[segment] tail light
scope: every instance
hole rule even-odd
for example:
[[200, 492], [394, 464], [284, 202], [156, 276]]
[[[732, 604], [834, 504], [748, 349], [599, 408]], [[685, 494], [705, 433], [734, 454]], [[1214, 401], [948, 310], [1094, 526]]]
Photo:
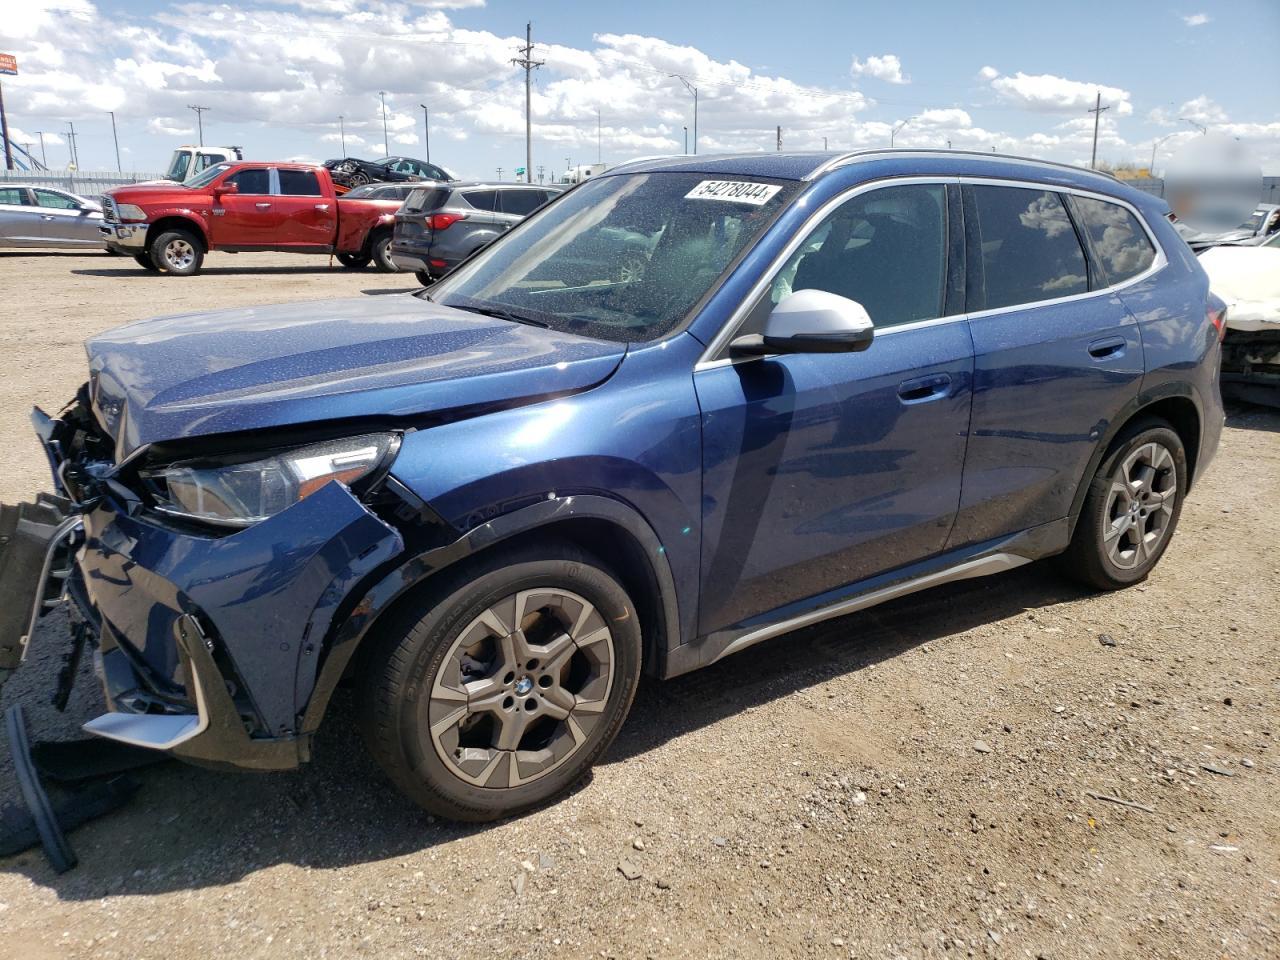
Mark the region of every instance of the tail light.
[[438, 213], [432, 215], [426, 219], [426, 225], [433, 230], [444, 230], [460, 220], [466, 219], [466, 214], [458, 213]]
[[1207, 317], [1217, 331], [1219, 343], [1225, 338], [1227, 306], [1215, 306], [1211, 305], [1208, 310]]

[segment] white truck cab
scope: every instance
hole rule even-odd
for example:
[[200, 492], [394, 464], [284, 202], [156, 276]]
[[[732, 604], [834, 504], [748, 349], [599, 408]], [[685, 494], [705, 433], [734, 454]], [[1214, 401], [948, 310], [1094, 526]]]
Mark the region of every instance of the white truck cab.
[[222, 147], [210, 146], [183, 145], [175, 149], [163, 179], [180, 183], [184, 183], [192, 179], [218, 163], [244, 160], [241, 146]]

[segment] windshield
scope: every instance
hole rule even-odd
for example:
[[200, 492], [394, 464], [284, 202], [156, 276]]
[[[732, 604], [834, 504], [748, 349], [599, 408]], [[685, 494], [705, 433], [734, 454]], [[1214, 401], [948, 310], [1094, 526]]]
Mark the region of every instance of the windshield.
[[222, 163], [209, 168], [186, 183], [185, 186], [191, 189], [199, 189], [206, 186], [233, 166], [228, 163]]
[[431, 300], [465, 309], [499, 310], [559, 330], [623, 342], [654, 340], [677, 327], [741, 252], [757, 238], [799, 186], [756, 179], [714, 180], [698, 173], [657, 173], [607, 176], [591, 180], [554, 201], [520, 227], [430, 290]]
[[179, 150], [174, 153], [170, 166], [163, 178], [181, 182], [185, 179], [191, 160], [191, 156], [189, 152]]
[[1240, 225], [1240, 229], [1248, 230], [1252, 233], [1257, 233], [1262, 224], [1266, 210], [1257, 210], [1250, 218]]

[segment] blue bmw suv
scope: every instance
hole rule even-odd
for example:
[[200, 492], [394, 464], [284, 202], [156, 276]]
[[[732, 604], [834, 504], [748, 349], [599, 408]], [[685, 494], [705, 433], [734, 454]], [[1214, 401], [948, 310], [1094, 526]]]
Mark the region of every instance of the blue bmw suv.
[[139, 322], [89, 341], [89, 381], [57, 418], [32, 414], [53, 469], [56, 493], [3, 511], [5, 591], [25, 601], [0, 618], [0, 674], [18, 667], [43, 610], [68, 598], [74, 644], [93, 650], [107, 709], [85, 726], [91, 733], [210, 765], [277, 770], [304, 762], [338, 683], [353, 683], [367, 747], [401, 791], [429, 810], [466, 821], [499, 818], [561, 794], [604, 752], [624, 722], [642, 672], [670, 678], [800, 627], [929, 587], [1057, 556], [1065, 572], [1103, 590], [1144, 580], [1170, 542], [1187, 492], [1214, 456], [1223, 422], [1217, 375], [1223, 314], [1195, 257], [1162, 216], [1159, 202], [1097, 172], [994, 155], [904, 150], [680, 158], [627, 164], [569, 190], [432, 288], [414, 294], [237, 310]]

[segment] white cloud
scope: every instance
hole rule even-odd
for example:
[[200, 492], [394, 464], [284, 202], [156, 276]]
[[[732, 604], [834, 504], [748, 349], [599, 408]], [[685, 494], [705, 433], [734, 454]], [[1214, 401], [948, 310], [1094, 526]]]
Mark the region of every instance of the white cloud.
[[882, 56], [870, 56], [864, 61], [860, 61], [858, 57], [853, 57], [850, 68], [851, 75], [855, 77], [866, 76], [893, 84], [905, 84], [910, 82], [909, 78], [903, 76], [899, 58], [893, 54], [886, 54]]
[[197, 133], [194, 125], [189, 124], [184, 121], [169, 117], [155, 117], [148, 121], [147, 128], [150, 132], [170, 136], [187, 136]]
[[1201, 96], [1185, 102], [1179, 107], [1179, 116], [1193, 120], [1203, 124], [1221, 124], [1227, 121], [1228, 117], [1224, 109], [1206, 95]]
[[1071, 112], [1093, 108], [1096, 97], [1100, 92], [1103, 106], [1110, 106], [1117, 115], [1130, 115], [1133, 110], [1129, 91], [1105, 85], [1072, 80], [1049, 74], [1030, 75], [1020, 71], [1012, 76], [1003, 75], [987, 76], [987, 68], [983, 68], [983, 75], [1001, 99], [1032, 110], [1054, 112]]
[[979, 77], [984, 80], [990, 81], [999, 76], [999, 71], [993, 67], [988, 65], [982, 67], [979, 72]]
[[925, 125], [949, 127], [967, 128], [972, 126], [972, 118], [967, 111], [957, 108], [942, 108], [925, 110], [915, 118], [914, 122]]
[[1204, 25], [1211, 21], [1210, 16], [1204, 13], [1198, 13], [1190, 15], [1183, 15], [1182, 18], [1185, 24], [1189, 27], [1196, 27]]

